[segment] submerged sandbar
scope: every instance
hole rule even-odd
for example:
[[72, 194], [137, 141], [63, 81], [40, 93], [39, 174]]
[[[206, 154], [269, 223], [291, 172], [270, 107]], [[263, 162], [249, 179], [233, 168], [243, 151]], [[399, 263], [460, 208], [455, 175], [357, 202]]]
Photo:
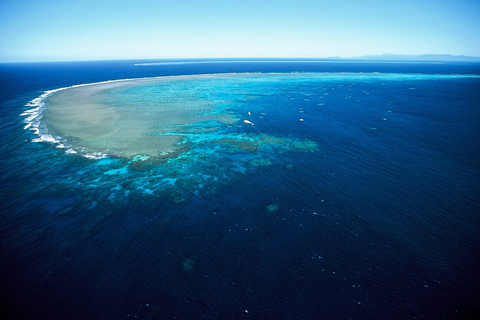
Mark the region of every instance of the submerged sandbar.
[[107, 82], [73, 87], [58, 91], [45, 99], [46, 108], [43, 115], [48, 129], [51, 133], [64, 138], [73, 150], [84, 153], [98, 153], [130, 158], [139, 154], [153, 156], [175, 152], [182, 137], [179, 133], [187, 128], [192, 131], [205, 129], [203, 124], [208, 123], [216, 125], [232, 124], [238, 120], [232, 114], [217, 111], [215, 103], [199, 94], [198, 90], [193, 89], [190, 82], [199, 76], [185, 76], [181, 77], [167, 77]]

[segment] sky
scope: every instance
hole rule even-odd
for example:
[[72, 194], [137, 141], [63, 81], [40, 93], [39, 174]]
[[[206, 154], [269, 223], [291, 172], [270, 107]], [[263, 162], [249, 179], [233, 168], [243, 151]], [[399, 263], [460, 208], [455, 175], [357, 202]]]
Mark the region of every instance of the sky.
[[0, 62], [66, 61], [85, 60], [144, 59], [217, 58], [303, 58], [350, 57], [388, 53], [395, 54], [441, 54], [466, 55], [480, 57], [480, 0], [270, 0], [42, 0], [0, 0]]

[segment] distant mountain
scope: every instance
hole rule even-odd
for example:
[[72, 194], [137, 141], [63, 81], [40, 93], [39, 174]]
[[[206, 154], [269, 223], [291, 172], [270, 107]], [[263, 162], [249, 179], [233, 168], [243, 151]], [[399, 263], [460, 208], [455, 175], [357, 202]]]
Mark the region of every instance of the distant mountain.
[[381, 55], [373, 55], [354, 57], [349, 59], [358, 60], [366, 60], [389, 61], [453, 61], [476, 62], [480, 62], [480, 57], [474, 57], [462, 55], [438, 54], [411, 55], [404, 55], [390, 54], [386, 53]]

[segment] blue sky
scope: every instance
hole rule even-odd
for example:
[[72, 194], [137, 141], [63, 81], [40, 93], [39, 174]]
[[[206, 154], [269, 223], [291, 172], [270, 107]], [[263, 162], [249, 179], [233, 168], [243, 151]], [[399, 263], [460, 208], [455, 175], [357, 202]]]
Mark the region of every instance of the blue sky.
[[136, 0], [130, 1], [114, 0], [2, 0], [0, 4], [0, 62], [17, 61], [60, 61], [71, 60], [191, 58], [268, 57], [320, 58], [334, 56], [347, 57], [387, 53], [402, 54], [446, 54], [480, 56], [480, 0], [472, 0], [308, 0]]

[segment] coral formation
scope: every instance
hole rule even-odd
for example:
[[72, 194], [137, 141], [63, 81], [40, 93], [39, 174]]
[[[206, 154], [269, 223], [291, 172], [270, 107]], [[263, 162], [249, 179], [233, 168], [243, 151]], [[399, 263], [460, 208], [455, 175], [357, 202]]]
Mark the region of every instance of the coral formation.
[[259, 167], [270, 166], [272, 163], [270, 159], [266, 158], [257, 158], [250, 160], [248, 163], [250, 166], [255, 168]]
[[296, 140], [291, 143], [291, 145], [293, 148], [303, 152], [314, 152], [319, 150], [317, 142], [307, 139], [304, 140]]
[[192, 272], [194, 269], [194, 260], [191, 258], [185, 258], [182, 263], [182, 267], [184, 271], [188, 272]]
[[277, 213], [280, 208], [278, 204], [273, 203], [273, 204], [268, 205], [266, 208], [266, 213], [271, 215]]

